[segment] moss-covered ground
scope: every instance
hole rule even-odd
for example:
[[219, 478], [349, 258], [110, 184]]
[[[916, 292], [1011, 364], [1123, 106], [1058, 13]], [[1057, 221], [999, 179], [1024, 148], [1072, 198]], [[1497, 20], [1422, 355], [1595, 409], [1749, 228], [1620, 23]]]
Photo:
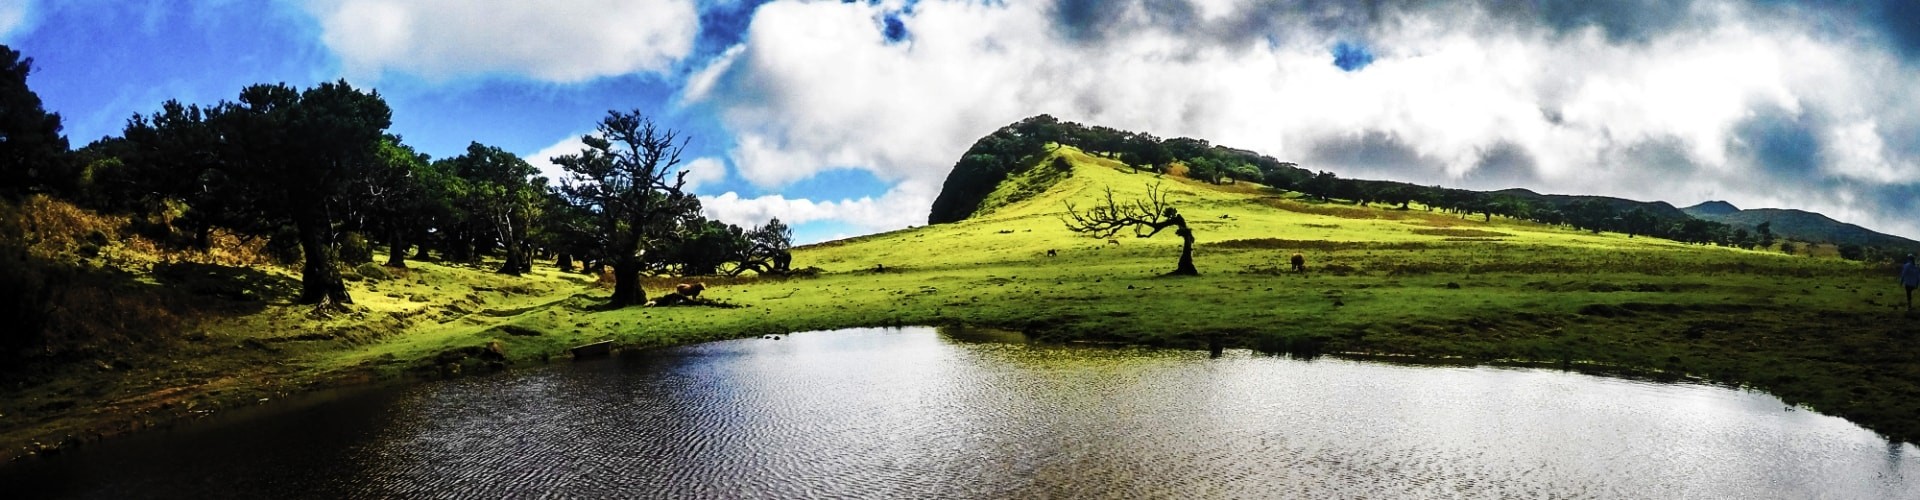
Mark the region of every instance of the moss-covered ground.
[[[1920, 434], [1920, 316], [1905, 312], [1891, 269], [1840, 260], [1696, 245], [1409, 208], [1323, 203], [1249, 184], [1215, 185], [1131, 171], [1108, 159], [1062, 147], [1054, 152], [1074, 165], [1069, 175], [1034, 169], [1041, 178], [1008, 181], [972, 219], [808, 246], [794, 251], [794, 266], [818, 271], [790, 277], [708, 278], [705, 297], [738, 307], [597, 308], [605, 292], [593, 277], [538, 266], [528, 277], [500, 276], [485, 268], [421, 262], [351, 283], [355, 312], [322, 315], [277, 297], [242, 312], [197, 314], [157, 349], [53, 369], [11, 388], [0, 404], [0, 439], [14, 455], [323, 387], [460, 373], [565, 360], [570, 346], [608, 339], [627, 350], [764, 334], [878, 325], [967, 324], [1019, 329], [1047, 341], [1107, 341], [1199, 349], [1214, 344], [1299, 356], [1335, 355], [1412, 362], [1525, 364], [1639, 377], [1699, 380], [1757, 388], [1910, 442]], [[1068, 232], [1059, 219], [1069, 201], [1084, 207], [1110, 188], [1123, 200], [1137, 197], [1157, 182], [1194, 228], [1199, 277], [1165, 277], [1180, 252], [1178, 237], [1094, 239]], [[251, 281], [293, 279], [285, 270], [250, 274]], [[1296, 252], [1306, 257], [1307, 272], [1291, 272], [1286, 260]], [[667, 293], [675, 279], [650, 280], [649, 295]]]

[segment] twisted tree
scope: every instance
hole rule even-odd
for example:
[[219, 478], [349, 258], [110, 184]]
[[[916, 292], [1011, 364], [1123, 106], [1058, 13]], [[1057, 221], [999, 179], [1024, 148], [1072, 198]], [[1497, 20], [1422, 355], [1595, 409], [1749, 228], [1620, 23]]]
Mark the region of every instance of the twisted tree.
[[679, 168], [686, 140], [676, 131], [657, 127], [651, 119], [635, 110], [628, 112], [610, 111], [598, 126], [596, 133], [581, 137], [586, 147], [580, 153], [556, 157], [551, 160], [565, 169], [570, 177], [562, 179], [562, 190], [575, 205], [597, 222], [596, 255], [612, 261], [616, 286], [608, 306], [616, 308], [647, 303], [638, 277], [647, 264], [641, 255], [664, 239], [684, 216], [699, 213], [698, 200], [684, 190], [686, 170]]
[[1084, 211], [1077, 210], [1071, 202], [1066, 203], [1067, 215], [1062, 219], [1069, 230], [1101, 238], [1111, 238], [1123, 230], [1132, 228], [1136, 237], [1143, 238], [1153, 237], [1168, 226], [1177, 227], [1176, 234], [1183, 238], [1183, 247], [1176, 269], [1168, 275], [1195, 276], [1199, 274], [1193, 264], [1192, 253], [1194, 238], [1191, 230], [1184, 219], [1167, 201], [1158, 184], [1148, 186], [1146, 198], [1124, 203], [1117, 201], [1111, 188], [1105, 189], [1105, 203]]

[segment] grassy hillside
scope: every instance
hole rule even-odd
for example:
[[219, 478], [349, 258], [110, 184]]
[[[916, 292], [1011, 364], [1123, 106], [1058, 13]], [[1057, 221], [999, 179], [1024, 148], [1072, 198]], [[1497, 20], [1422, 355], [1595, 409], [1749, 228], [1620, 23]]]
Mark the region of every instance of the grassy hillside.
[[[138, 351], [115, 351], [11, 384], [0, 404], [0, 435], [11, 455], [167, 421], [341, 383], [457, 373], [565, 359], [565, 347], [606, 338], [630, 349], [775, 333], [862, 326], [960, 323], [1018, 329], [1051, 341], [1103, 341], [1200, 348], [1214, 343], [1306, 357], [1328, 354], [1413, 362], [1526, 364], [1669, 379], [1700, 379], [1758, 387], [1908, 441], [1920, 436], [1920, 317], [1901, 311], [1892, 271], [1850, 262], [1584, 232], [1498, 218], [1312, 202], [1252, 184], [1215, 185], [1130, 170], [1111, 160], [1059, 146], [1040, 165], [1062, 159], [1068, 170], [1037, 168], [997, 188], [971, 219], [802, 247], [794, 252], [794, 266], [819, 268], [806, 276], [708, 280], [708, 296], [736, 308], [686, 307], [597, 310], [597, 280], [540, 266], [526, 279], [492, 275], [487, 268], [421, 263], [394, 276], [363, 278], [350, 284], [358, 304], [353, 314], [318, 316], [273, 294], [226, 313], [198, 313]], [[1108, 187], [1123, 200], [1141, 196], [1157, 182], [1194, 228], [1199, 277], [1162, 277], [1175, 265], [1180, 243], [1171, 231], [1153, 238], [1093, 239], [1068, 232], [1059, 219], [1067, 204], [1092, 205]], [[1309, 272], [1287, 272], [1285, 259], [1303, 253]], [[667, 291], [674, 279], [649, 282], [650, 295]], [[260, 279], [288, 280], [286, 271], [268, 269]]]

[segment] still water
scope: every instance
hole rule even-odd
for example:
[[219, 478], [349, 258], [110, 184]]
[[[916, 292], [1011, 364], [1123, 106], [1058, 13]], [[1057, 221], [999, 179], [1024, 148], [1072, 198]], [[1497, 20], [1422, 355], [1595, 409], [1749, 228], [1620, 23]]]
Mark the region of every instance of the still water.
[[783, 340], [746, 339], [662, 350], [640, 357], [552, 366], [364, 393], [171, 431], [138, 435], [42, 461], [0, 467], [0, 496], [165, 497], [961, 497], [965, 498], [1086, 497], [1920, 498], [1920, 448], [1888, 442], [1842, 419], [1788, 409], [1773, 396], [1718, 387], [1651, 383], [1531, 369], [1410, 367], [1326, 359], [1303, 361], [1235, 353], [1209, 360], [1204, 352], [1028, 345], [1005, 333], [907, 328], [793, 334]]

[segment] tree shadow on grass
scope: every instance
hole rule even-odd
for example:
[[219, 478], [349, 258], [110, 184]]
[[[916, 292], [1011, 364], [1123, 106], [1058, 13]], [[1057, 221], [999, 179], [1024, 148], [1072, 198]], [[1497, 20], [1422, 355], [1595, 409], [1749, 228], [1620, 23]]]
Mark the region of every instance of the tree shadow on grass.
[[268, 304], [289, 302], [297, 296], [300, 290], [298, 281], [290, 277], [265, 272], [258, 269], [189, 262], [157, 263], [152, 268], [152, 276], [164, 286], [189, 295], [220, 300], [202, 305], [221, 312], [246, 314], [260, 311]]

